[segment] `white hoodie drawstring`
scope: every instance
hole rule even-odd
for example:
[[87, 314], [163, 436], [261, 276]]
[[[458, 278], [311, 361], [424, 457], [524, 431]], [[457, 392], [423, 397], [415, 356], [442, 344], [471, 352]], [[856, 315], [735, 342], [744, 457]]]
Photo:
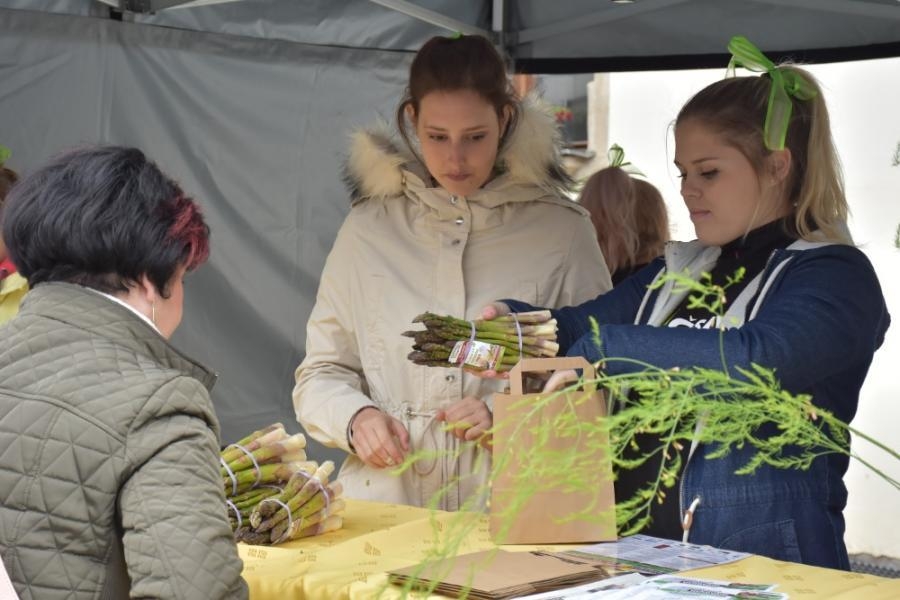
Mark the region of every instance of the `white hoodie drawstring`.
[[688, 509], [684, 513], [682, 520], [683, 537], [682, 540], [684, 543], [688, 543], [689, 532], [693, 522], [693, 518], [696, 508], [701, 504], [701, 498], [697, 495], [691, 503]]

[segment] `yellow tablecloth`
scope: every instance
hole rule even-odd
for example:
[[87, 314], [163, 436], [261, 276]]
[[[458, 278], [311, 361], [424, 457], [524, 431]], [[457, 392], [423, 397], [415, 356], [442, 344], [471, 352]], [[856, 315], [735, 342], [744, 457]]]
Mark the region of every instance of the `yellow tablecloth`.
[[[492, 548], [486, 516], [438, 512], [412, 507], [354, 500], [347, 500], [343, 529], [320, 536], [291, 542], [275, 547], [258, 547], [239, 544], [239, 553], [244, 562], [243, 576], [249, 584], [251, 600], [294, 600], [298, 599], [325, 600], [381, 598], [394, 599], [401, 597], [398, 591], [387, 583], [386, 571], [417, 564], [438, 546], [460, 554]], [[871, 600], [895, 600], [900, 598], [900, 581], [859, 574], [805, 566], [755, 556], [731, 564], [690, 571], [696, 577], [749, 582], [778, 584], [777, 591], [787, 593], [792, 599]], [[534, 546], [506, 546], [508, 550], [530, 550]], [[543, 549], [558, 549], [562, 546], [547, 546]]]

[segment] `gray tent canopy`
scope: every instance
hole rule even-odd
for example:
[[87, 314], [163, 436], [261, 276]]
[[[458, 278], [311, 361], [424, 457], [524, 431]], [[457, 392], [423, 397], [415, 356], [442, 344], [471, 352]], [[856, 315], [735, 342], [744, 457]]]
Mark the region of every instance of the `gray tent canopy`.
[[[731, 35], [744, 34], [774, 58], [808, 62], [831, 62], [900, 56], [900, 3], [896, 0], [567, 0], [561, 3], [544, 0], [361, 0], [329, 3], [335, 10], [324, 7], [326, 3], [301, 0], [285, 2], [238, 0], [95, 0], [134, 14], [139, 21], [213, 32], [222, 26], [240, 35], [279, 37], [309, 43], [301, 30], [278, 32], [267, 26], [291, 21], [290, 15], [325, 10], [348, 22], [362, 17], [375, 33], [384, 31], [388, 10], [440, 29], [491, 36], [507, 53], [520, 73], [575, 73], [719, 67], [726, 58], [723, 49]], [[412, 51], [423, 41], [415, 35], [375, 37], [364, 35], [345, 40], [348, 45]], [[257, 19], [271, 10], [262, 4], [277, 5], [286, 20]], [[327, 43], [341, 43], [338, 30], [353, 24], [341, 22], [323, 31], [337, 35]], [[249, 26], [242, 31], [237, 27], [241, 22]]]
[[627, 4], [598, 0], [476, 0], [232, 0], [228, 2], [153, 0], [0, 0], [0, 142], [13, 150], [12, 167], [26, 172], [60, 150], [80, 143], [110, 143], [140, 146], [201, 203], [212, 230], [213, 253], [209, 263], [188, 278], [184, 321], [174, 337], [175, 344], [222, 374], [212, 394], [226, 442], [278, 419], [297, 431], [290, 398], [294, 369], [303, 357], [306, 325], [326, 256], [350, 204], [339, 173], [350, 131], [380, 117], [390, 120], [403, 88], [411, 55], [429, 37], [449, 31], [486, 32], [505, 48], [521, 72], [582, 72], [726, 65], [724, 49], [730, 35], [744, 34], [768, 52], [815, 60], [837, 60], [900, 55], [900, 3], [895, 0], [640, 0]]

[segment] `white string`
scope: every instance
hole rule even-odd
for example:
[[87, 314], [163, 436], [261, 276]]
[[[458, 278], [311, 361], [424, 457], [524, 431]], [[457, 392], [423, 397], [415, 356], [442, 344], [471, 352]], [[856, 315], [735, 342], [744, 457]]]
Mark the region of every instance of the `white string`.
[[251, 460], [255, 468], [256, 474], [256, 480], [251, 487], [255, 488], [261, 481], [262, 475], [260, 467], [255, 457], [253, 456], [252, 452], [243, 446], [235, 443], [230, 445], [226, 447], [226, 451], [229, 448], [235, 447], [239, 449], [247, 455]]
[[682, 537], [684, 543], [688, 543], [689, 533], [693, 523], [693, 516], [695, 511], [701, 502], [701, 498], [699, 496], [694, 498], [689, 507], [684, 513], [682, 520], [683, 538]]
[[518, 339], [518, 346], [520, 358], [522, 358], [523, 350], [523, 345], [522, 332], [520, 324], [517, 317], [517, 314], [513, 312], [514, 313], [510, 313], [514, 320], [516, 328]]
[[227, 472], [231, 479], [232, 485], [232, 496], [237, 496], [237, 488], [238, 484], [237, 479], [234, 473], [228, 465], [220, 455], [220, 462]]
[[280, 543], [286, 539], [290, 535], [293, 524], [293, 520], [289, 506], [277, 498], [266, 498], [260, 502], [260, 505], [267, 502], [273, 502], [278, 504], [287, 511], [288, 525], [282, 536], [280, 536], [278, 540], [273, 542], [274, 544]]
[[237, 518], [237, 525], [236, 530], [241, 528], [242, 524], [242, 518], [240, 510], [236, 506], [230, 499], [226, 499], [226, 503], [234, 512]]
[[325, 487], [319, 478], [312, 476], [307, 473], [303, 471], [297, 471], [296, 473], [306, 478], [307, 481], [311, 481], [322, 493], [324, 497], [325, 503], [325, 510], [327, 510], [330, 504], [329, 495]]
[[[412, 431], [409, 427], [412, 417], [428, 419], [423, 427], [422, 440], [424, 455], [431, 455], [431, 463], [426, 463], [427, 458], [424, 456], [413, 463], [412, 468], [416, 474], [422, 477], [426, 476], [433, 472], [437, 464], [438, 457], [437, 438], [433, 425], [436, 423], [437, 411], [415, 411], [407, 405], [403, 413], [406, 417], [407, 423], [407, 428]], [[431, 464], [426, 468], [419, 466]], [[425, 447], [430, 443], [430, 448]], [[445, 436], [450, 435], [446, 431]]]
[[471, 320], [469, 321], [471, 333], [469, 341], [471, 341], [469, 342], [475, 341], [476, 335], [476, 327], [474, 323], [475, 322]]

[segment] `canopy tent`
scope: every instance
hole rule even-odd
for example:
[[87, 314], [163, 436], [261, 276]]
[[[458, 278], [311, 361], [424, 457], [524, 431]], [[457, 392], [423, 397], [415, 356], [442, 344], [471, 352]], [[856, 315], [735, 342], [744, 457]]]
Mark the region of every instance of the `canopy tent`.
[[[742, 33], [776, 59], [790, 58], [804, 62], [831, 62], [900, 56], [900, 7], [897, 0], [568, 0], [559, 3], [542, 0], [361, 0], [334, 2], [295, 0], [96, 0], [132, 16], [136, 22], [261, 38], [386, 50], [414, 51], [428, 35], [447, 30], [482, 34], [493, 38], [513, 60], [517, 71], [528, 73], [577, 73], [717, 67], [723, 63], [725, 44], [732, 35]], [[51, 0], [50, 5], [92, 4], [84, 1]], [[41, 0], [20, 0], [20, 4], [34, 5]]]
[[226, 441], [277, 419], [296, 430], [290, 398], [294, 369], [303, 357], [305, 328], [324, 261], [350, 204], [339, 175], [349, 131], [379, 118], [390, 119], [402, 89], [412, 53], [430, 36], [452, 30], [489, 32], [508, 52], [521, 72], [577, 72], [722, 66], [728, 62], [723, 50], [730, 35], [743, 33], [771, 54], [811, 60], [837, 60], [900, 55], [900, 2], [887, 0], [642, 0], [629, 4], [592, 0], [494, 2], [459, 0], [237, 0], [179, 6], [171, 0], [0, 0], [0, 142], [14, 150], [10, 166], [26, 172], [62, 148], [89, 142], [128, 144], [142, 148], [202, 203], [213, 232], [213, 253], [210, 263], [188, 278], [184, 321], [174, 338], [176, 345], [222, 374], [213, 396]]

